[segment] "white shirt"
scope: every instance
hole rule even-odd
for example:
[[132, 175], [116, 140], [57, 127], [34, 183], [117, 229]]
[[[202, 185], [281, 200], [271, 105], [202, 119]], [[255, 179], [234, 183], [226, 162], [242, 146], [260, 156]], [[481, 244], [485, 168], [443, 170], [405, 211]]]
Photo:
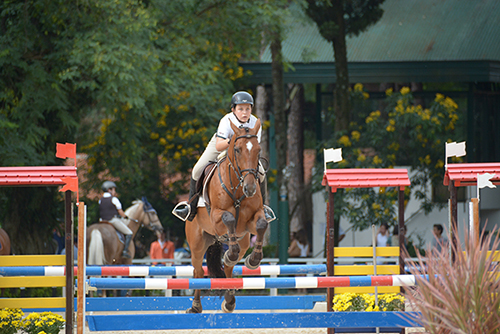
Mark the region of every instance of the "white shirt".
[[[117, 197], [113, 197], [111, 201], [115, 206], [117, 210], [123, 209], [121, 203]], [[102, 197], [112, 197], [112, 196], [109, 192], [105, 192]], [[101, 200], [99, 200], [99, 205], [101, 202]]]
[[[248, 121], [242, 124], [236, 117], [233, 112], [227, 114], [220, 120], [216, 136], [225, 139], [229, 139], [235, 134], [231, 127], [230, 122], [231, 122], [235, 125], [240, 128], [245, 127], [249, 128], [253, 128], [257, 121], [257, 117], [251, 115]], [[258, 130], [257, 137], [260, 144], [262, 127]]]
[[390, 233], [386, 233], [386, 235], [382, 235], [381, 233], [378, 233], [377, 238], [377, 247], [386, 247], [388, 242], [389, 234]]
[[309, 248], [309, 244], [302, 245], [301, 243], [297, 242], [297, 246], [298, 246], [301, 252], [300, 257], [306, 257], [308, 256]]

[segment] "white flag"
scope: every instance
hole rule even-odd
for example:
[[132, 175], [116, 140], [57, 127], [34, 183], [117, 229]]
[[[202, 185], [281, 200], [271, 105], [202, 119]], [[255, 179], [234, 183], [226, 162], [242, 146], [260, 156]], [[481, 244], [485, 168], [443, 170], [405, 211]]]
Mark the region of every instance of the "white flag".
[[492, 178], [496, 176], [496, 174], [485, 173], [483, 174], [478, 174], [477, 179], [477, 184], [478, 188], [482, 188], [487, 187], [492, 188], [496, 188], [496, 186], [489, 180]]
[[332, 148], [328, 149], [324, 149], [324, 167], [326, 172], [326, 164], [329, 162], [338, 162], [342, 161], [342, 150], [341, 148], [335, 149]]
[[456, 157], [466, 156], [466, 146], [465, 142], [466, 141], [458, 143], [454, 142], [450, 143], [446, 143], [445, 149], [446, 151], [446, 158], [455, 156]]

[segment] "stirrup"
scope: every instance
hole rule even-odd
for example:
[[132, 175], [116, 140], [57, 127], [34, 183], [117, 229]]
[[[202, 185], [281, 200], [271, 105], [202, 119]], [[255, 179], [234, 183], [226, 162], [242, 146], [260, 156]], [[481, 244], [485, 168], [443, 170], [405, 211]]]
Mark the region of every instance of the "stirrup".
[[[186, 221], [189, 216], [190, 216], [191, 212], [191, 208], [190, 204], [186, 201], [182, 201], [177, 204], [172, 211], [172, 214], [183, 221]], [[181, 214], [176, 211], [183, 209], [184, 206], [187, 206], [187, 212], [184, 217], [180, 215]]]
[[265, 215], [265, 219], [266, 219], [268, 223], [271, 222], [276, 219], [275, 213], [274, 212], [270, 206], [264, 204], [263, 206]]

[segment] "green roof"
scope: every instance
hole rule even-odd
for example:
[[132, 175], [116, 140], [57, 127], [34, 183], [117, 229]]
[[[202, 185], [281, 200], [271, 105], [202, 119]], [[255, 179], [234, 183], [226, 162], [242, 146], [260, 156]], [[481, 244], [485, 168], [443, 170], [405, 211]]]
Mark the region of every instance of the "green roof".
[[[500, 0], [386, 0], [383, 5], [384, 13], [380, 21], [358, 36], [348, 37], [347, 42], [350, 82], [446, 82], [450, 81], [465, 82], [500, 82]], [[328, 83], [335, 82], [335, 70], [332, 44], [321, 36], [315, 23], [307, 17], [300, 22], [294, 22], [282, 44], [283, 59], [293, 64], [294, 69], [285, 73], [285, 82], [306, 83]], [[251, 79], [255, 83], [271, 82], [270, 64], [271, 54], [268, 46], [258, 62], [243, 62], [241, 66], [255, 73]]]
[[[500, 0], [386, 0], [383, 5], [384, 13], [380, 21], [359, 36], [347, 37], [348, 61], [353, 62], [402, 61], [500, 60]], [[333, 48], [331, 43], [326, 41], [320, 34], [316, 25], [312, 20], [307, 19], [291, 29], [282, 46], [285, 59], [290, 62], [333, 62]], [[261, 62], [271, 62], [270, 51], [268, 47], [261, 57]]]

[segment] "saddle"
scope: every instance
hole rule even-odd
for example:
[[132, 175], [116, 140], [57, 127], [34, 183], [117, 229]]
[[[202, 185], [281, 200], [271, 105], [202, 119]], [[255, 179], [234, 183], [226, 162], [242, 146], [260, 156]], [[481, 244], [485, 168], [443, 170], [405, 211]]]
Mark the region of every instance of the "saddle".
[[[198, 206], [205, 206], [210, 214], [210, 200], [208, 194], [208, 189], [207, 184], [211, 179], [214, 173], [217, 166], [217, 162], [210, 162], [203, 170], [202, 174], [197, 182], [196, 189], [197, 189], [196, 194], [200, 197], [198, 202]], [[224, 157], [219, 162], [226, 158]]]

